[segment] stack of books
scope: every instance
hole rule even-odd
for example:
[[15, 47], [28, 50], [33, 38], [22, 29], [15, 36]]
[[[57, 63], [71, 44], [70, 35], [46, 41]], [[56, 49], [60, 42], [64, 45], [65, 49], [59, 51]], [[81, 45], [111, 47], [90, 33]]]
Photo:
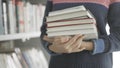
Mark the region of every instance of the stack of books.
[[70, 36], [74, 35], [79, 34], [84, 34], [85, 36], [85, 40], [93, 39], [97, 39], [98, 37], [98, 35], [96, 25], [96, 21], [94, 17], [91, 12], [82, 5], [78, 6], [72, 7], [71, 8], [67, 8], [60, 10], [49, 12], [49, 14], [46, 18], [47, 27], [47, 31], [48, 37], [51, 37], [65, 35], [72, 35]]

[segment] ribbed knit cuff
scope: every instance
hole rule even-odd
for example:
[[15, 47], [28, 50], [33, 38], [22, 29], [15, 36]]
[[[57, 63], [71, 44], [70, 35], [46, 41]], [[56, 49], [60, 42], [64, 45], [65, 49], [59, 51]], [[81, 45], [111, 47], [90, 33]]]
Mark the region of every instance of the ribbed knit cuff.
[[94, 45], [94, 49], [92, 54], [94, 55], [95, 54], [104, 52], [105, 47], [104, 42], [102, 39], [96, 39], [98, 40], [93, 40]]

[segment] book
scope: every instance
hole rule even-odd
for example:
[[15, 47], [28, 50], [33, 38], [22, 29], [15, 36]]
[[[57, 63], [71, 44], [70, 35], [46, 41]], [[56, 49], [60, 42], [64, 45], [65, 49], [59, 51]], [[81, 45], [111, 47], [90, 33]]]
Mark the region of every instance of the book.
[[6, 2], [4, 2], [2, 3], [3, 9], [3, 24], [4, 22], [3, 26], [4, 24], [4, 29], [5, 35], [8, 34], [8, 20], [7, 13], [8, 9], [7, 11], [7, 6]]
[[16, 64], [15, 66], [15, 62], [13, 60], [12, 56], [9, 54], [6, 55], [7, 66], [6, 64], [7, 68], [18, 68]]
[[15, 54], [17, 55], [18, 59], [21, 64], [23, 68], [29, 68], [27, 62], [26, 64], [25, 58], [24, 58], [20, 49], [21, 48], [15, 48]]
[[6, 61], [6, 54], [0, 54], [0, 68], [7, 68]]
[[3, 19], [2, 15], [3, 17], [2, 10], [2, 0], [0, 0], [0, 35], [3, 35], [5, 33], [4, 30]]
[[17, 23], [18, 24], [17, 28], [17, 32], [21, 33], [25, 32], [25, 28], [24, 15], [24, 10], [23, 12], [24, 8], [24, 2], [21, 1], [23, 0], [19, 0], [17, 1], [16, 2], [16, 11]]
[[1, 53], [6, 52], [6, 53], [9, 52], [13, 52], [14, 51], [14, 47], [13, 42], [9, 41], [5, 41], [7, 42], [1, 42], [0, 45], [0, 51]]
[[60, 31], [71, 30], [80, 29], [78, 30], [87, 29], [91, 29], [91, 28], [95, 29], [96, 28], [95, 24], [77, 24], [75, 25], [68, 25], [62, 26], [50, 27], [47, 28], [47, 33], [56, 31]]
[[83, 18], [85, 19], [77, 18], [72, 18], [74, 19], [63, 20], [51, 22], [47, 22], [47, 27], [50, 28], [48, 27], [60, 26], [67, 25], [70, 24], [68, 25], [79, 24], [89, 24], [96, 23], [95, 19], [93, 18]]
[[48, 68], [48, 65], [46, 59], [44, 58], [45, 56], [44, 57], [43, 52], [40, 52], [42, 51], [35, 49], [37, 48], [31, 48], [33, 49], [29, 49], [23, 52], [23, 56], [25, 59], [25, 60], [27, 63], [29, 67], [30, 68]]
[[73, 12], [84, 10], [86, 10], [86, 8], [82, 5], [78, 6], [76, 6], [68, 8], [62, 9], [63, 10], [58, 10], [50, 12], [49, 13], [48, 17], [49, 16], [53, 16], [63, 14]]
[[82, 10], [80, 11], [79, 11], [67, 13], [62, 14], [58, 15], [50, 16], [46, 17], [46, 22], [48, 22], [60, 20], [68, 19], [77, 17], [82, 18], [82, 17], [85, 18], [93, 18], [93, 16], [90, 12], [89, 10]]
[[23, 68], [19, 60], [17, 55], [15, 55], [17, 54], [13, 52], [12, 54], [11, 52], [11, 55], [12, 59], [17, 67], [18, 68]]
[[10, 32], [9, 30], [10, 34], [15, 34], [17, 32], [16, 29], [17, 28], [16, 23], [16, 13], [15, 9], [16, 11], [15, 4], [15, 0], [7, 0], [6, 3], [7, 1], [8, 12], [9, 18], [8, 16], [9, 24], [9, 28]]
[[97, 30], [92, 28], [90, 29], [83, 29], [79, 30], [81, 29], [72, 30], [58, 31], [54, 32], [50, 32], [48, 33], [48, 37], [60, 36], [65, 35], [73, 35], [80, 34], [84, 34], [85, 36], [84, 40], [93, 39], [97, 39], [98, 37]]
[[[86, 36], [85, 40], [92, 39], [97, 39], [98, 37], [96, 25], [96, 21], [94, 17], [90, 11], [86, 9], [85, 8], [83, 5], [82, 7], [84, 7], [84, 9], [79, 9], [81, 10], [76, 9], [77, 8], [81, 6], [75, 6], [75, 7], [68, 8], [60, 10], [50, 12], [48, 17], [46, 17], [47, 23], [47, 29], [46, 27], [47, 31], [48, 37], [51, 37], [65, 35], [71, 35], [82, 34], [86, 35], [85, 38]], [[74, 9], [76, 10], [75, 12]], [[59, 12], [61, 13], [58, 13]]]

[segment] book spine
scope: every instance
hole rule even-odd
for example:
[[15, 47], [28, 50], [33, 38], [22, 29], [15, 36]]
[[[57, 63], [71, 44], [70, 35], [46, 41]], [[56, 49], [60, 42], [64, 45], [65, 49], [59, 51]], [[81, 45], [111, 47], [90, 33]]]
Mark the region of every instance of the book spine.
[[8, 35], [8, 23], [7, 10], [7, 6], [5, 2], [3, 2], [2, 6], [3, 4], [3, 17], [4, 27], [5, 31], [4, 29], [6, 35], [7, 33]]
[[41, 31], [40, 30], [41, 25], [42, 26], [43, 19], [45, 8], [46, 7], [41, 4], [38, 4], [37, 7], [37, 11], [36, 9], [37, 13], [37, 32]]
[[15, 5], [15, 0], [11, 0], [9, 1], [8, 2], [9, 14], [9, 22], [10, 30], [10, 34], [12, 34], [16, 33], [17, 28], [16, 23], [16, 18]]
[[25, 25], [24, 20], [24, 15], [23, 17], [24, 13], [23, 9], [24, 11], [23, 7], [24, 9], [23, 5], [24, 7], [24, 2], [23, 2], [20, 0], [18, 1], [17, 2], [17, 12], [18, 22], [17, 22], [19, 27], [18, 28], [18, 32], [21, 33], [25, 32], [25, 30], [24, 23]]
[[0, 35], [3, 35], [5, 30], [4, 31], [3, 20], [2, 7], [2, 0], [0, 0]]

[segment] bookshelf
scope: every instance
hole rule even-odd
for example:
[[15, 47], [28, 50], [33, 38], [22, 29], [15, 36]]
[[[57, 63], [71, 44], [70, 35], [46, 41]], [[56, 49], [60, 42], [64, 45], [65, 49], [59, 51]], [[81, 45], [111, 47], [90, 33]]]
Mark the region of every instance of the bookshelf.
[[[44, 12], [46, 1], [47, 0], [0, 0], [0, 61], [0, 68], [39, 68], [48, 68], [47, 65], [48, 67], [47, 61], [44, 54], [43, 53], [43, 48], [41, 46], [40, 40], [39, 38], [41, 33], [40, 30], [40, 26], [41, 28]], [[35, 60], [38, 59], [39, 61]], [[33, 56], [36, 55], [38, 56]], [[33, 54], [35, 55], [32, 55]]]
[[4, 35], [0, 35], [0, 41], [4, 41], [15, 40], [22, 39], [23, 41], [28, 40], [31, 38], [35, 38], [40, 37], [40, 34], [42, 33], [38, 32], [33, 32], [31, 33], [22, 33], [14, 34]]
[[0, 31], [0, 41], [7, 41], [21, 39], [24, 41], [27, 39], [40, 37], [40, 27], [42, 24], [43, 16], [45, 7], [44, 5], [46, 1], [40, 0], [0, 0], [0, 9], [3, 9], [0, 12], [0, 28], [1, 26]]

